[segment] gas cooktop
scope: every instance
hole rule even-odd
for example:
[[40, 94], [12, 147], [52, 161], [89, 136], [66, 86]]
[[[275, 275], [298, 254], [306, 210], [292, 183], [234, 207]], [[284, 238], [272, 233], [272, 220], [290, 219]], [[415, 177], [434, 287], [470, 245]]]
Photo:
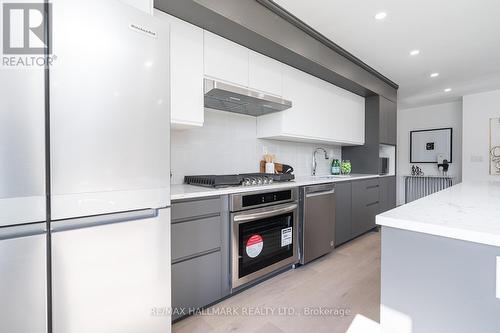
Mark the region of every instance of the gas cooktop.
[[187, 184], [209, 187], [219, 187], [242, 186], [257, 186], [268, 185], [277, 182], [284, 182], [294, 180], [294, 175], [289, 173], [285, 174], [277, 174], [255, 173], [249, 173], [247, 174], [221, 175], [205, 175], [185, 176], [184, 181]]

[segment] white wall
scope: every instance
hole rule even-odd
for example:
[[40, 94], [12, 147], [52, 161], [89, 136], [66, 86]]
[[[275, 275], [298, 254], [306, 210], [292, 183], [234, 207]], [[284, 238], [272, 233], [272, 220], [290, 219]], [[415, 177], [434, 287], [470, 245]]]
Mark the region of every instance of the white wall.
[[[398, 196], [398, 204], [404, 204], [404, 188], [403, 175], [409, 175], [411, 171], [409, 139], [411, 130], [428, 129], [448, 127], [453, 127], [453, 141], [452, 162], [449, 169], [448, 174], [455, 177], [458, 183], [462, 180], [462, 101], [427, 106], [415, 108], [403, 109], [398, 110], [398, 120], [397, 172], [399, 176], [397, 180]], [[438, 175], [437, 164], [421, 164], [413, 163], [421, 167], [425, 175]]]
[[500, 117], [500, 90], [468, 95], [463, 97], [463, 160], [463, 180], [500, 180], [500, 176], [489, 175], [489, 118]]
[[[256, 139], [256, 118], [249, 116], [221, 111], [206, 109], [204, 126], [199, 128], [187, 130], [172, 130], [171, 135], [171, 156], [172, 184], [181, 184], [185, 175], [208, 174], [224, 174], [254, 172], [259, 172], [259, 163], [266, 148], [269, 153], [276, 155], [278, 162], [291, 165], [295, 170], [294, 174], [299, 176], [311, 174], [312, 153], [317, 146], [327, 149], [330, 157], [341, 159], [341, 147], [334, 145], [330, 146], [317, 144], [301, 143]], [[330, 160], [325, 160], [322, 154], [318, 151], [317, 156], [318, 165], [317, 175], [330, 174]]]

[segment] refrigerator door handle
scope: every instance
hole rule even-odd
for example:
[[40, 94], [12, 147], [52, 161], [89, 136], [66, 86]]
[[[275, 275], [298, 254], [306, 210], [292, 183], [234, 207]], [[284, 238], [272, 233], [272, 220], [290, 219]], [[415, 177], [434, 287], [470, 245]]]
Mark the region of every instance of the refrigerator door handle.
[[147, 209], [145, 210], [140, 210], [121, 213], [109, 214], [92, 216], [73, 219], [68, 219], [56, 221], [52, 221], [50, 230], [53, 232], [59, 232], [77, 229], [99, 226], [118, 223], [151, 218], [158, 216], [158, 209]]
[[46, 233], [46, 224], [42, 222], [43, 223], [37, 223], [21, 225], [16, 225], [9, 227], [4, 227], [0, 228], [0, 240], [4, 240], [9, 239], [25, 237], [39, 235]]

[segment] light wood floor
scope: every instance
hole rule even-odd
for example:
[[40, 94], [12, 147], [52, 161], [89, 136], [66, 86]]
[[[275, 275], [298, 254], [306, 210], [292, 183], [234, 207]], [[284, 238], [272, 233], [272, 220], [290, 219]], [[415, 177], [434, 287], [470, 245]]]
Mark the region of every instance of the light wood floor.
[[[345, 333], [357, 313], [379, 322], [380, 286], [380, 233], [372, 232], [340, 247], [330, 254], [297, 269], [288, 271], [221, 302], [208, 310], [207, 314], [191, 316], [173, 325], [173, 333], [219, 333], [223, 332], [276, 333], [286, 332]], [[349, 308], [351, 313], [346, 316], [325, 315], [321, 316], [307, 316], [301, 313], [305, 307], [323, 307], [328, 309]], [[209, 315], [208, 311], [217, 311], [216, 307], [220, 310], [236, 309], [240, 316]], [[244, 315], [245, 308], [248, 314], [254, 309], [261, 312], [275, 309], [275, 315]], [[298, 314], [292, 316], [278, 315], [279, 309], [288, 309], [293, 308]]]

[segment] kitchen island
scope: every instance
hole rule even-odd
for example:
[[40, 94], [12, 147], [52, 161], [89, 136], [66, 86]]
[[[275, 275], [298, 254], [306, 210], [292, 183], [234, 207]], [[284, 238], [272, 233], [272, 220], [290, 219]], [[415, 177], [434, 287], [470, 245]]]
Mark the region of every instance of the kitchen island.
[[414, 333], [452, 332], [456, 333], [465, 332], [500, 332], [500, 274], [499, 270], [500, 244], [500, 182], [476, 182], [460, 184], [376, 216], [376, 221], [382, 228], [381, 297], [381, 322], [382, 332]]

